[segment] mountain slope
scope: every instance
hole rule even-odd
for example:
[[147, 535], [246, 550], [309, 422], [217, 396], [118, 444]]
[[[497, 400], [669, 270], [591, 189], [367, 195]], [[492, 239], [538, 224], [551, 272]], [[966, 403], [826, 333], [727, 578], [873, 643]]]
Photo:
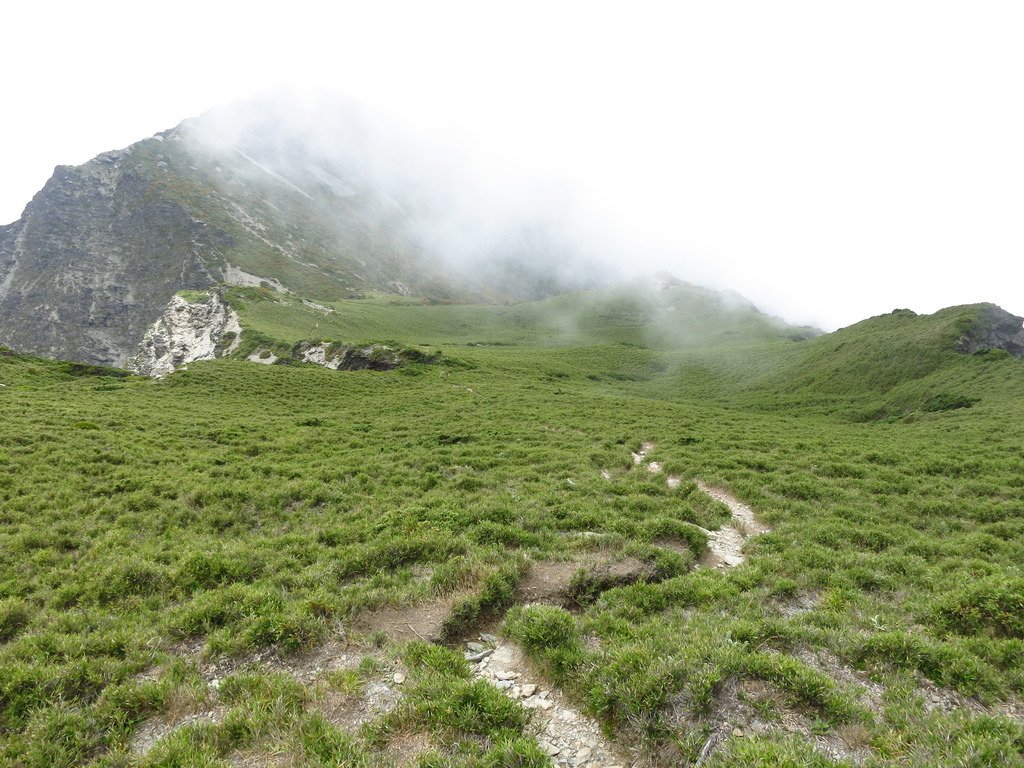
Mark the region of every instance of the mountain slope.
[[[282, 118], [279, 109], [261, 101], [220, 109], [119, 151], [108, 152], [79, 167], [60, 166], [17, 221], [0, 229], [0, 343], [49, 356], [122, 365], [177, 290], [206, 289], [216, 284], [269, 285], [317, 299], [334, 300], [369, 290], [418, 295], [439, 300], [507, 301], [518, 298], [536, 298], [587, 283], [552, 265], [572, 262], [571, 249], [544, 220], [516, 219], [490, 237], [479, 237], [480, 222], [462, 210], [449, 221], [451, 191], [441, 195], [432, 186], [445, 176], [445, 168], [418, 168], [408, 138], [386, 135], [353, 106], [342, 104], [314, 119]], [[465, 241], [479, 269], [469, 276], [443, 258], [450, 241]], [[384, 171], [377, 160], [386, 153], [395, 167]]]

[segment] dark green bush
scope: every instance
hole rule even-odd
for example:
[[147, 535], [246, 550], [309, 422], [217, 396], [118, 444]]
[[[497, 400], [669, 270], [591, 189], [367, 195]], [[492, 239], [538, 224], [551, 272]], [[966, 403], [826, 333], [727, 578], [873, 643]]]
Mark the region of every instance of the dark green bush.
[[955, 395], [947, 393], [942, 393], [930, 397], [923, 401], [921, 406], [921, 410], [927, 412], [939, 412], [972, 407], [977, 401], [977, 399], [959, 395]]
[[31, 611], [25, 602], [16, 598], [0, 599], [0, 643], [12, 640], [28, 625], [31, 618]]
[[940, 599], [933, 610], [933, 623], [945, 632], [963, 635], [989, 635], [994, 637], [1024, 639], [1024, 578], [994, 577], [968, 584]]

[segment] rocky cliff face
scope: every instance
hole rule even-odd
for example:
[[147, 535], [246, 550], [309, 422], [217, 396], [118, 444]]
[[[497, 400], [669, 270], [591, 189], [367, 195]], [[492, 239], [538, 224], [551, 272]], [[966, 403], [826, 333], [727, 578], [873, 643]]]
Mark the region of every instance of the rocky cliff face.
[[114, 365], [121, 365], [172, 294], [183, 288], [205, 288], [220, 279], [219, 252], [234, 243], [230, 235], [197, 219], [184, 206], [164, 196], [150, 194], [150, 181], [132, 161], [132, 150], [108, 153], [78, 168], [60, 167], [26, 208], [21, 220], [0, 229], [0, 343], [22, 350], [59, 358]]
[[[16, 349], [59, 358], [122, 366], [177, 290], [206, 290], [220, 283], [268, 286], [330, 300], [364, 290], [436, 292], [445, 299], [453, 297], [451, 286], [433, 286], [434, 273], [423, 265], [395, 210], [382, 203], [372, 189], [344, 192], [318, 182], [304, 189], [242, 149], [208, 146], [196, 125], [187, 125], [119, 151], [106, 153], [79, 167], [59, 167], [16, 222], [0, 229], [0, 342]], [[307, 184], [309, 173], [295, 175]]]
[[174, 296], [158, 319], [146, 332], [137, 355], [126, 363], [128, 369], [141, 375], [162, 377], [189, 363], [231, 354], [241, 342], [241, 328], [237, 315], [216, 291], [203, 295], [189, 297], [178, 295]]
[[1018, 358], [1024, 357], [1024, 318], [1016, 316], [995, 305], [987, 305], [979, 314], [976, 324], [961, 337], [957, 349], [964, 354], [971, 354], [990, 349], [1003, 349]]

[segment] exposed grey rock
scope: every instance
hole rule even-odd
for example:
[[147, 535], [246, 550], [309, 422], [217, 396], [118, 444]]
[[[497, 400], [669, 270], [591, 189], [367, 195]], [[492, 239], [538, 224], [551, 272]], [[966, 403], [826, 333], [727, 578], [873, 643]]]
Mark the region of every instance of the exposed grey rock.
[[966, 332], [959, 341], [957, 350], [965, 354], [972, 354], [990, 349], [1003, 349], [1018, 358], [1024, 357], [1024, 318], [1016, 316], [991, 303], [983, 309], [975, 326]]
[[266, 365], [273, 365], [279, 358], [270, 351], [265, 349], [263, 350], [259, 350], [249, 355], [246, 359], [251, 362]]
[[279, 292], [285, 293], [289, 292], [287, 288], [277, 280], [273, 278], [267, 278], [252, 274], [230, 264], [226, 264], [223, 270], [223, 281], [229, 285], [248, 287], [266, 287]]
[[351, 346], [329, 342], [299, 342], [293, 349], [293, 358], [334, 370], [392, 370], [401, 364], [401, 358], [397, 350], [385, 345], [377, 344], [365, 346]]

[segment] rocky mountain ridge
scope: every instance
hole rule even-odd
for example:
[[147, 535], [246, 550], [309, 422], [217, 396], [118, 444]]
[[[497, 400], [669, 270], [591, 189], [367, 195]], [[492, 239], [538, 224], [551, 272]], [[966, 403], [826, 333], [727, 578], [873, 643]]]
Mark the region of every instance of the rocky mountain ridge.
[[[59, 166], [17, 221], [0, 228], [0, 344], [45, 356], [110, 365], [125, 365], [178, 290], [206, 290], [220, 284], [263, 285], [327, 302], [369, 291], [423, 296], [439, 301], [505, 302], [551, 295], [582, 283], [556, 275], [554, 250], [565, 245], [528, 220], [501, 242], [479, 242], [479, 273], [470, 276], [444, 262], [436, 232], [451, 227], [473, 233], [472, 220], [433, 226], [446, 202], [423, 186], [375, 172], [364, 122], [355, 109], [341, 110], [332, 126], [319, 125], [316, 137], [306, 134], [304, 124], [279, 125], [280, 116], [265, 104], [248, 103], [218, 110], [120, 150], [104, 153], [80, 166]], [[324, 136], [337, 137], [325, 147]]]

